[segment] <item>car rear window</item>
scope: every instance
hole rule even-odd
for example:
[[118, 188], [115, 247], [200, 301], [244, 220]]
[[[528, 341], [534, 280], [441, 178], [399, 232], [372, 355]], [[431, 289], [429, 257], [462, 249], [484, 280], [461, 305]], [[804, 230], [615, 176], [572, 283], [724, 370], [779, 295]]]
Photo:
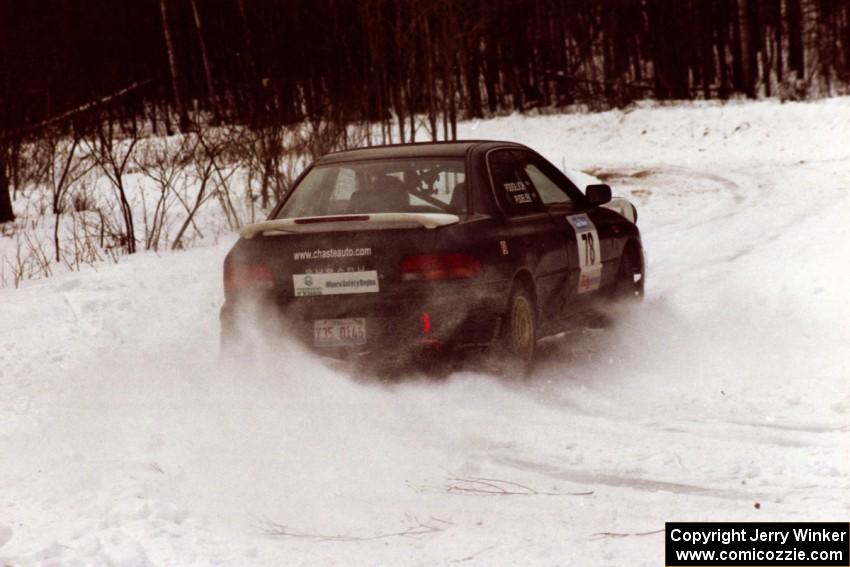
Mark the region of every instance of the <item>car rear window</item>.
[[419, 158], [412, 160], [379, 160], [323, 165], [312, 168], [291, 193], [275, 218], [288, 218], [348, 214], [363, 214], [389, 212], [426, 212], [463, 214], [467, 212], [466, 176], [464, 159]]

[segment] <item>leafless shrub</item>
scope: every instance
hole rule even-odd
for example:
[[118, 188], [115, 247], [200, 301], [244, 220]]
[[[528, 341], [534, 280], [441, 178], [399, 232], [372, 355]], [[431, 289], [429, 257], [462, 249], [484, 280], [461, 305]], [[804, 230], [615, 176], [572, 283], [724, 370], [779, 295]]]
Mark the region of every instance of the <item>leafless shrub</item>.
[[126, 253], [128, 246], [123, 216], [117, 210], [115, 206], [106, 205], [97, 208], [97, 223], [87, 225], [90, 228], [96, 228], [96, 240], [105, 257], [115, 263], [117, 263], [122, 253]]
[[[254, 219], [254, 204], [259, 198], [261, 210], [267, 210], [270, 206], [272, 201], [282, 195], [291, 180], [291, 172], [281, 167], [285, 162], [284, 150], [287, 139], [291, 134], [291, 130], [288, 126], [280, 124], [270, 124], [253, 129], [243, 129], [239, 138], [241, 151], [240, 159], [247, 172], [248, 199], [251, 209], [251, 218]], [[254, 185], [258, 185], [258, 198], [252, 193]]]
[[316, 119], [306, 121], [293, 130], [294, 136], [289, 148], [296, 153], [305, 156], [312, 161], [332, 151], [349, 147], [349, 130], [344, 123], [323, 119]]
[[89, 184], [85, 182], [85, 178], [81, 178], [74, 189], [70, 196], [71, 206], [72, 212], [79, 213], [87, 211], [92, 211], [96, 209], [96, 205], [89, 189]]
[[71, 271], [78, 271], [85, 265], [93, 265], [104, 260], [106, 256], [117, 262], [117, 255], [122, 246], [111, 245], [110, 251], [105, 250], [106, 236], [103, 224], [103, 215], [98, 209], [94, 211], [86, 211], [76, 214], [70, 215], [72, 225], [69, 238], [66, 243], [66, 249], [63, 257], [66, 267]]
[[189, 195], [184, 184], [182, 192], [175, 192], [176, 197], [186, 212], [186, 216], [178, 230], [172, 243], [172, 249], [184, 248], [184, 237], [190, 225], [199, 236], [204, 237], [195, 223], [195, 217], [203, 204], [213, 197], [218, 199], [231, 227], [240, 226], [240, 221], [229, 195], [228, 182], [235, 171], [233, 167], [225, 169], [220, 162], [222, 152], [228, 147], [228, 140], [220, 135], [210, 135], [210, 132], [198, 131], [186, 135], [193, 139], [194, 149], [187, 177], [195, 183], [194, 199]]
[[111, 184], [118, 198], [123, 225], [124, 243], [128, 254], [136, 253], [136, 241], [132, 208], [127, 196], [124, 177], [134, 149], [140, 138], [138, 130], [131, 129], [128, 136], [120, 139], [111, 120], [105, 120], [99, 124], [85, 141], [90, 156]]
[[811, 89], [812, 81], [810, 77], [806, 79], [800, 78], [794, 73], [785, 77], [782, 82], [778, 85], [778, 94], [781, 102], [794, 101], [801, 101], [806, 99]]
[[49, 249], [39, 235], [39, 231], [32, 229], [24, 224], [6, 223], [15, 227], [9, 230], [9, 236], [15, 240], [14, 255], [4, 255], [0, 261], [0, 285], [7, 285], [7, 279], [17, 288], [25, 280], [41, 277], [49, 277], [52, 273], [51, 260], [47, 250]]
[[6, 286], [6, 280], [7, 266], [9, 276], [16, 289], [24, 279], [27, 273], [27, 268], [29, 263], [26, 256], [24, 255], [22, 239], [19, 233], [16, 233], [14, 237], [16, 246], [14, 256], [10, 258], [5, 255], [2, 259], [2, 264], [3, 268], [2, 275], [2, 283]]
[[[82, 134], [51, 129], [35, 141], [22, 144], [19, 150], [21, 184], [27, 183], [26, 209], [19, 222], [2, 225], [5, 236], [18, 239], [9, 248], [16, 251], [0, 261], [0, 283], [20, 284], [21, 280], [52, 275], [58, 263], [71, 272], [101, 261], [117, 262], [123, 254], [144, 250], [178, 249], [190, 246], [194, 238], [218, 237], [217, 228], [203, 228], [198, 216], [204, 215], [204, 227], [209, 219], [207, 205], [216, 201], [221, 211], [219, 223], [232, 230], [241, 227], [245, 219], [252, 222], [285, 194], [306, 161], [332, 150], [360, 144], [368, 135], [368, 127], [343, 127], [326, 120], [296, 125], [268, 125], [254, 129], [238, 126], [206, 126], [198, 123], [190, 132], [167, 138], [143, 139], [139, 130], [126, 130], [108, 120]], [[53, 213], [53, 248], [50, 255], [45, 252], [51, 229], [41, 226], [41, 217]], [[138, 187], [129, 187], [137, 173]], [[137, 223], [144, 227], [137, 235]], [[104, 177], [108, 184], [97, 181]]]
[[247, 190], [245, 198], [249, 208], [251, 222], [255, 220], [257, 203], [263, 213], [283, 197], [307, 162], [312, 161], [331, 151], [362, 145], [368, 137], [370, 125], [346, 126], [337, 122], [317, 119], [294, 125], [271, 123], [253, 128], [244, 128], [238, 138], [240, 150], [236, 157], [245, 169]]
[[135, 165], [143, 175], [152, 181], [158, 191], [152, 213], [148, 215], [148, 208], [144, 190], [141, 191], [144, 231], [144, 250], [158, 250], [161, 244], [168, 241], [168, 231], [167, 214], [173, 198], [177, 193], [177, 184], [192, 157], [192, 138], [185, 136], [179, 136], [177, 145], [165, 143], [157, 145], [146, 144], [142, 152], [133, 157]]
[[10, 156], [11, 179], [14, 190], [13, 199], [19, 194], [27, 196], [27, 188], [39, 188], [47, 184], [47, 173], [50, 162], [48, 155], [52, 154], [51, 145], [44, 143], [47, 136], [31, 141], [25, 141], [13, 147]]
[[[78, 271], [84, 266], [94, 265], [107, 259], [117, 262], [125, 246], [124, 235], [119, 219], [109, 216], [104, 216], [100, 210], [66, 214], [71, 224], [70, 229], [66, 226], [65, 232], [66, 236], [61, 242], [61, 263], [70, 271]], [[48, 277], [53, 276], [55, 264], [47, 254], [48, 246], [41, 236], [43, 233], [36, 219], [21, 227], [10, 236], [15, 238], [15, 254], [11, 257], [4, 257], [0, 263], [0, 285], [7, 285], [7, 277], [17, 287], [25, 280]]]
[[61, 217], [65, 210], [65, 199], [72, 185], [88, 172], [91, 167], [88, 158], [79, 151], [80, 141], [80, 136], [73, 132], [68, 137], [57, 131], [49, 131], [41, 140], [39, 153], [45, 160], [44, 177], [51, 194], [51, 209], [54, 216], [53, 237], [55, 262], [61, 262], [61, 250], [59, 232]]
[[234, 167], [225, 165], [225, 158], [231, 152], [234, 145], [232, 128], [211, 128], [206, 130], [202, 129], [196, 132], [202, 159], [210, 163], [215, 180], [212, 192], [219, 202], [231, 231], [242, 227], [242, 222], [238, 213], [232, 202], [229, 186], [229, 181], [236, 171]]
[[47, 248], [39, 235], [39, 231], [28, 231], [23, 233], [25, 243], [30, 261], [32, 272], [29, 277], [48, 277], [52, 275], [51, 262], [47, 252]]

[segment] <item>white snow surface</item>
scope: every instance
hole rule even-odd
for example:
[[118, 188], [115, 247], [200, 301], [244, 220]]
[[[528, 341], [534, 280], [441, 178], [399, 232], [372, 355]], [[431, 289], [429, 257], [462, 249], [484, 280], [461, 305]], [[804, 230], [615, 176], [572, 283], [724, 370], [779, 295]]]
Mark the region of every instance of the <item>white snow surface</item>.
[[188, 566], [222, 565], [662, 565], [664, 521], [733, 520], [846, 520], [850, 514], [850, 212], [850, 98], [809, 103], [697, 104], [578, 115], [502, 118], [460, 125], [462, 137], [516, 140], [533, 147], [557, 164], [590, 172], [637, 205], [649, 261], [646, 299], [608, 330], [575, 332], [544, 344], [537, 373], [523, 382], [463, 370], [442, 381], [413, 378], [390, 385], [354, 378], [285, 341], [274, 342], [250, 366], [221, 363], [217, 352], [222, 260], [233, 240], [180, 253], [142, 254], [111, 264], [0, 290], [0, 565]]

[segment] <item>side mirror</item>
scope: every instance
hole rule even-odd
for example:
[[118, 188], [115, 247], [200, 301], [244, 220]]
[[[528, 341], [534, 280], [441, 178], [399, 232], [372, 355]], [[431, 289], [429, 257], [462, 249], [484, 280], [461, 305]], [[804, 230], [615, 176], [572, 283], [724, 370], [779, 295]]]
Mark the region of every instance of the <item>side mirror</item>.
[[593, 184], [587, 186], [585, 191], [588, 201], [593, 205], [598, 206], [610, 202], [612, 198], [611, 189], [607, 184]]

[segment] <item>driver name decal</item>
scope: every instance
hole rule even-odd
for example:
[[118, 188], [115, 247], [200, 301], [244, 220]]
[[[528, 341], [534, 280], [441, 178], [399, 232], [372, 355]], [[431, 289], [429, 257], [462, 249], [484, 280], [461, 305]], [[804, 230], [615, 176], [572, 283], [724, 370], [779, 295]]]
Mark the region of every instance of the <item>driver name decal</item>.
[[293, 274], [293, 281], [294, 295], [298, 297], [349, 294], [374, 293], [379, 292], [378, 273], [374, 270], [369, 271], [330, 273]]
[[515, 182], [503, 183], [504, 191], [512, 198], [514, 203], [521, 204], [531, 203], [532, 199], [524, 182], [519, 181]]

